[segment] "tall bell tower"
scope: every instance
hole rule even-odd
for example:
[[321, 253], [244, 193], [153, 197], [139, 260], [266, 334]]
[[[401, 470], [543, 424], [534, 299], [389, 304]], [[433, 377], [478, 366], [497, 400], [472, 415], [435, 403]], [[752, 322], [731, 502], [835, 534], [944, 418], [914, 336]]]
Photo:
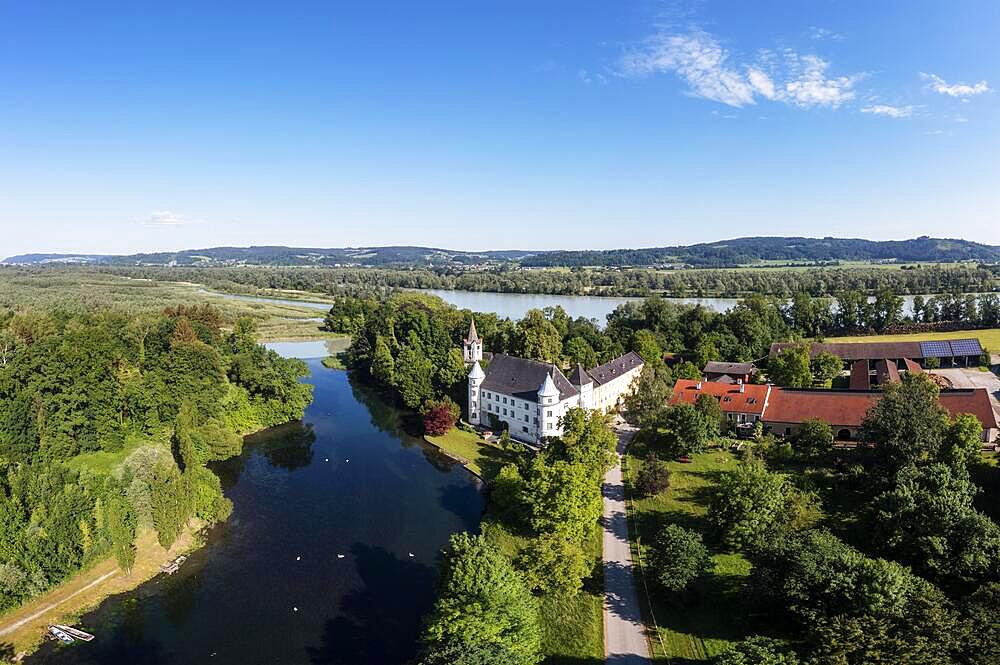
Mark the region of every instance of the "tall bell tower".
[[470, 324], [469, 332], [463, 343], [463, 354], [464, 362], [469, 365], [482, 361], [483, 357], [483, 346], [482, 341], [478, 336], [475, 325], [474, 318]]

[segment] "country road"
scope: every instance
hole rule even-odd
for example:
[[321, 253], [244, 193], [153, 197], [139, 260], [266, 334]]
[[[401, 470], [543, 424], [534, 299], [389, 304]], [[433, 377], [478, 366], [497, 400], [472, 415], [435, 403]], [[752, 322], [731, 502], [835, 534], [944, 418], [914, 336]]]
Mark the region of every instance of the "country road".
[[13, 632], [22, 626], [36, 619], [66, 602], [76, 596], [104, 581], [119, 572], [117, 568], [92, 581], [85, 586], [62, 598], [58, 601], [45, 605], [37, 611], [32, 614], [9, 625], [0, 628], [0, 637]]
[[[603, 485], [603, 560], [605, 579], [604, 618], [605, 652], [607, 662], [617, 665], [644, 665], [651, 662], [647, 639], [634, 578], [627, 524], [624, 487], [620, 462], [606, 473]], [[635, 430], [623, 425], [619, 430], [618, 453], [622, 453], [635, 434]]]

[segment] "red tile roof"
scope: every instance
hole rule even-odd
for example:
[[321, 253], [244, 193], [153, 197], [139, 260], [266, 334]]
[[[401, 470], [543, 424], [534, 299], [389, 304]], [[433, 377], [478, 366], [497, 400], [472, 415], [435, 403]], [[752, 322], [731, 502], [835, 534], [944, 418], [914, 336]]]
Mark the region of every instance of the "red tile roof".
[[851, 369], [849, 386], [851, 390], [870, 390], [871, 384], [869, 371], [868, 360], [862, 359], [853, 362]]
[[700, 394], [709, 394], [719, 399], [722, 412], [729, 412], [761, 415], [768, 400], [768, 396], [771, 386], [754, 384], [742, 384], [744, 392], [740, 393], [740, 384], [679, 379], [675, 384], [669, 404], [676, 404], [682, 402], [694, 404]]
[[768, 406], [763, 418], [765, 422], [786, 423], [796, 424], [809, 419], [818, 418], [835, 427], [859, 427], [869, 408], [877, 403], [881, 396], [881, 392], [861, 391], [844, 391], [774, 388], [768, 401]]
[[[834, 427], [859, 427], [870, 408], [878, 402], [882, 395], [881, 391], [845, 391], [775, 388], [771, 390], [763, 417], [764, 422], [797, 424], [813, 418], [819, 418]], [[970, 413], [978, 418], [985, 429], [999, 427], [987, 389], [981, 388], [974, 389], [941, 391], [940, 402], [952, 416], [958, 413]]]

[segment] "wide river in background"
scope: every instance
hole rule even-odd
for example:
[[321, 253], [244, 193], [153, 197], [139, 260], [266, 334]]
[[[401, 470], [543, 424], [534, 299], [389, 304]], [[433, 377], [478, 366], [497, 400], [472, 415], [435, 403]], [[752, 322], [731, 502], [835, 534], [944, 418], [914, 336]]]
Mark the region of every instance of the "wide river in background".
[[[401, 414], [350, 382], [347, 372], [327, 369], [315, 358], [308, 360], [315, 397], [303, 420], [247, 437], [243, 455], [213, 466], [235, 508], [230, 521], [208, 530], [206, 546], [194, 552], [174, 576], [161, 575], [132, 592], [110, 598], [76, 624], [96, 634], [96, 640], [67, 647], [47, 644], [26, 663], [229, 665], [321, 663], [403, 663], [415, 656], [422, 617], [433, 603], [437, 557], [451, 534], [464, 530], [477, 533], [484, 504], [480, 482], [473, 475], [407, 432]], [[321, 348], [282, 345], [285, 355], [327, 355]]]

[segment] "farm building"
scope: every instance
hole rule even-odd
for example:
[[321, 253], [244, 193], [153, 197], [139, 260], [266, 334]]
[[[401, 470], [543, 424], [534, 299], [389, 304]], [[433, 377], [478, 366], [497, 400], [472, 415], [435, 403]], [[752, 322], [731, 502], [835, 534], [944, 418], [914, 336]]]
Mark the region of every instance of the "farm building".
[[[928, 367], [930, 363], [942, 366], [977, 366], [983, 350], [978, 339], [973, 338], [951, 340], [867, 342], [815, 342], [810, 345], [810, 356], [814, 357], [824, 352], [832, 354], [845, 361], [853, 363], [860, 360], [868, 361], [871, 369], [875, 369], [874, 364], [880, 360], [894, 363], [897, 369], [907, 369], [906, 361], [909, 360], [923, 367]], [[773, 357], [787, 348], [794, 347], [795, 343], [773, 343], [769, 355]]]

